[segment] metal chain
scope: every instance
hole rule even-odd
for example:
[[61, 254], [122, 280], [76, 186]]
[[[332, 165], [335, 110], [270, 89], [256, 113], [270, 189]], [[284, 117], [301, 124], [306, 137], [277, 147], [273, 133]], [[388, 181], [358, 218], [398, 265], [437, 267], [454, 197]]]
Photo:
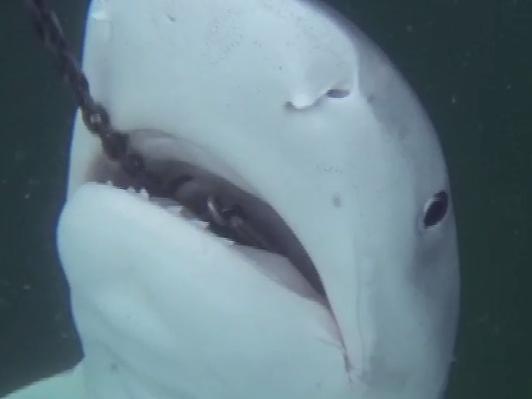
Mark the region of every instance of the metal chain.
[[117, 161], [123, 159], [128, 151], [127, 135], [118, 131], [112, 127], [109, 115], [104, 106], [94, 100], [90, 92], [89, 83], [69, 45], [65, 37], [57, 15], [47, 4], [45, 0], [26, 0], [26, 4], [31, 15], [36, 32], [47, 50], [51, 52], [57, 61], [59, 70], [73, 91], [76, 101], [80, 108], [83, 120], [88, 130], [100, 137], [104, 149], [109, 158]]
[[91, 95], [89, 83], [66, 39], [56, 13], [50, 8], [45, 0], [26, 0], [26, 4], [31, 16], [36, 32], [47, 50], [51, 52], [58, 64], [59, 71], [71, 88], [81, 112], [83, 120], [88, 130], [100, 138], [103, 149], [108, 158], [119, 163], [127, 174], [135, 179], [153, 195], [164, 195], [163, 184], [158, 176], [145, 168], [143, 156], [129, 148], [128, 135], [113, 127], [109, 114], [103, 105], [97, 102]]
[[[183, 176], [177, 178], [170, 182], [163, 182], [157, 175], [146, 168], [143, 157], [138, 153], [129, 149], [128, 135], [116, 129], [112, 125], [110, 116], [104, 106], [96, 101], [91, 95], [89, 83], [65, 37], [57, 15], [47, 4], [46, 0], [26, 0], [26, 4], [31, 15], [36, 32], [46, 48], [57, 59], [59, 71], [71, 88], [81, 111], [83, 120], [88, 130], [99, 137], [106, 155], [112, 160], [118, 162], [126, 173], [133, 178], [152, 195], [159, 196], [177, 196], [181, 186], [189, 181], [192, 177], [182, 180]], [[243, 212], [237, 207], [226, 209], [219, 204], [214, 196], [210, 196], [205, 201], [206, 214], [202, 215], [210, 222], [213, 231], [239, 242], [265, 249], [272, 249], [265, 238], [247, 222]], [[193, 209], [193, 204], [187, 204]]]
[[177, 185], [175, 183], [179, 178], [165, 184], [156, 174], [147, 170], [142, 155], [128, 148], [128, 135], [116, 129], [112, 126], [109, 114], [103, 105], [95, 101], [90, 92], [90, 85], [66, 39], [56, 13], [50, 8], [45, 0], [25, 0], [37, 33], [46, 49], [50, 51], [57, 61], [59, 70], [73, 91], [82, 114], [83, 120], [88, 130], [100, 138], [106, 155], [112, 160], [119, 162], [124, 172], [134, 179], [152, 195], [162, 196], [177, 191], [183, 182]]

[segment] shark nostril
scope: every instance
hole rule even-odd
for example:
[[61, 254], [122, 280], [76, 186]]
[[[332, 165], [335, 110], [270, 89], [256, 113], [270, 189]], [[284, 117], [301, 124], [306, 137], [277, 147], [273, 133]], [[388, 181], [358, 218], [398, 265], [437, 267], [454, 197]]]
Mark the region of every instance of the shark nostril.
[[327, 91], [326, 95], [328, 96], [326, 97], [337, 99], [344, 98], [350, 95], [350, 91], [347, 89], [341, 89], [335, 88]]
[[290, 110], [301, 111], [312, 109], [322, 104], [322, 100], [327, 98], [334, 99], [340, 99], [348, 97], [351, 93], [350, 89], [332, 88], [323, 94], [315, 93], [316, 95], [308, 94], [301, 94], [296, 95], [290, 100], [285, 103], [285, 107]]

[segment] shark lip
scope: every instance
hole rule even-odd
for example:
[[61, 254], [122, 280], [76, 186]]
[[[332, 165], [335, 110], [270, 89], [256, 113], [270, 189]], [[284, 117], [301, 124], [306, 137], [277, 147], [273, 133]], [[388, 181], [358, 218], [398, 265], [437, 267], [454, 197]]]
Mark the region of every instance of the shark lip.
[[[141, 155], [151, 175], [164, 185], [165, 189], [153, 191], [142, 181], [127, 174], [120, 165], [108, 159], [102, 151], [96, 154], [87, 175], [87, 182], [111, 183], [115, 187], [123, 189], [147, 190], [150, 197], [158, 204], [183, 206], [187, 216], [208, 223], [210, 232], [224, 238], [235, 242], [247, 254], [256, 249], [279, 255], [287, 259], [286, 265], [295, 269], [311, 288], [310, 296], [330, 308], [328, 299], [319, 274], [312, 260], [297, 236], [273, 207], [253, 193], [253, 186], [241, 181], [236, 173], [220, 160], [213, 161], [215, 157], [189, 142], [159, 131], [140, 130], [130, 132], [129, 137], [132, 150]], [[227, 212], [238, 212], [239, 225], [216, 221], [216, 217]]]

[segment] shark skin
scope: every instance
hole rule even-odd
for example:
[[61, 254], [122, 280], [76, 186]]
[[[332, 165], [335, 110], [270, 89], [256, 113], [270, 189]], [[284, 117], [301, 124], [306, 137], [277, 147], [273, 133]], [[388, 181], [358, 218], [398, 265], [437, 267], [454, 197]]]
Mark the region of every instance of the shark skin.
[[93, 0], [88, 13], [83, 66], [95, 98], [106, 106], [117, 129], [132, 131], [132, 143], [153, 159], [184, 160], [218, 174], [271, 205], [290, 226], [310, 256], [323, 282], [330, 308], [314, 292], [284, 257], [231, 243], [207, 231], [202, 224], [183, 216], [175, 207], [163, 206], [144, 195], [101, 183], [98, 168], [105, 163], [98, 140], [89, 133], [78, 115], [74, 129], [67, 199], [57, 230], [59, 255], [71, 289], [72, 308], [85, 356], [74, 370], [19, 390], [7, 398], [174, 399], [441, 399], [453, 357], [459, 299], [459, 267], [452, 202], [443, 219], [429, 229], [422, 221], [433, 196], [443, 190], [450, 195], [445, 163], [435, 131], [418, 100], [384, 54], [354, 26], [319, 2], [298, 0]]

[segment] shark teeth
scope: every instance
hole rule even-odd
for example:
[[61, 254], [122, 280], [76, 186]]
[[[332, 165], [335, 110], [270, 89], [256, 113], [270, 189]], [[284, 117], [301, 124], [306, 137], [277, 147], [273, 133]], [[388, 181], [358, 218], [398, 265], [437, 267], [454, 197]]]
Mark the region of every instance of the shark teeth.
[[197, 219], [193, 219], [192, 218], [191, 223], [202, 229], [206, 229], [208, 228], [210, 224], [207, 222]]
[[149, 199], [149, 194], [145, 188], [142, 188], [139, 193], [141, 197], [147, 200]]
[[183, 213], [184, 207], [180, 205], [174, 205], [166, 208], [165, 209], [170, 213], [176, 216], [183, 216], [182, 211]]
[[[150, 196], [145, 188], [138, 189], [131, 186], [123, 189], [124, 191], [141, 199], [157, 206], [174, 216], [183, 219], [202, 230], [209, 231], [211, 226], [209, 222], [199, 219], [191, 212], [186, 208], [175, 201], [169, 198]], [[229, 246], [232, 246], [236, 244], [234, 241], [224, 237], [218, 237], [216, 234], [212, 233], [214, 235], [223, 243]], [[112, 181], [107, 181], [105, 184], [113, 187], [118, 188]]]

